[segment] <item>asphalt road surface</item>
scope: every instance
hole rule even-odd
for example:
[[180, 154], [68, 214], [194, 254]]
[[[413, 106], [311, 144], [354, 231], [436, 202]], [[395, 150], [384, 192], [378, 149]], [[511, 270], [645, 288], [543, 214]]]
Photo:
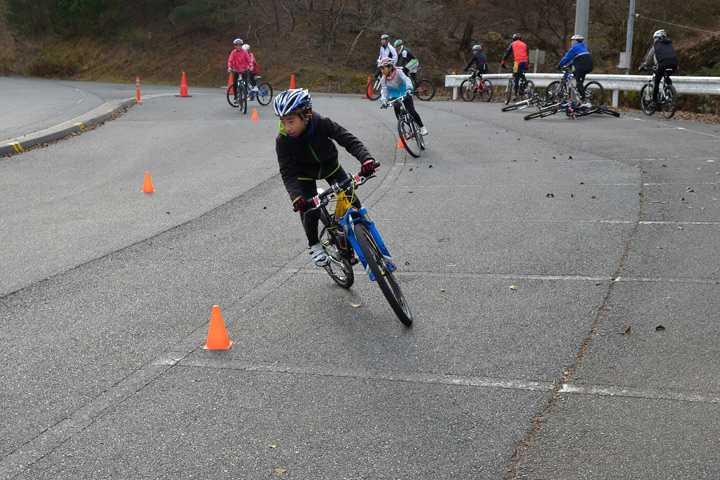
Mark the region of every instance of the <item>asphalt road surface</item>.
[[[357, 134], [381, 164], [377, 177], [357, 190], [399, 265], [397, 275], [416, 319], [412, 328], [404, 327], [358, 265], [354, 287], [344, 291], [309, 261], [300, 226], [278, 174], [274, 146], [278, 122], [271, 108], [251, 104], [247, 116], [227, 106], [223, 89], [193, 89], [190, 98], [177, 98], [175, 89], [159, 87], [117, 119], [52, 144], [0, 158], [0, 411], [0, 478], [31, 479], [164, 478], [429, 479], [719, 479], [720, 355], [720, 263], [720, 125], [670, 121], [629, 114], [616, 118], [596, 115], [573, 121], [561, 115], [523, 122], [525, 111], [501, 113], [499, 103], [415, 102], [429, 132], [422, 157], [413, 160], [399, 147], [393, 113], [355, 95], [314, 95], [315, 108]], [[39, 81], [47, 95], [35, 97], [35, 80], [0, 79], [5, 93], [14, 84], [13, 108], [1, 111], [3, 139], [29, 134], [135, 95], [135, 86]], [[232, 348], [225, 351], [203, 351], [213, 305], [219, 305]], [[341, 150], [341, 161], [350, 172], [360, 168], [356, 160]], [[58, 114], [44, 109], [45, 98], [59, 96]], [[145, 173], [150, 172], [156, 192], [141, 193]], [[260, 120], [249, 119], [255, 106]]]

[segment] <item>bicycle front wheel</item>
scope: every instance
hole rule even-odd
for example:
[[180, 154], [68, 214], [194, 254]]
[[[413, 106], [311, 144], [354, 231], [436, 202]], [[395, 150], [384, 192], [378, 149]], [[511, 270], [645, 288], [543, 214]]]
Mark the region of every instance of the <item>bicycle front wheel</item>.
[[241, 110], [243, 114], [247, 114], [247, 106], [248, 98], [247, 87], [244, 83], [240, 89], [239, 96], [240, 111]]
[[546, 90], [545, 97], [546, 102], [560, 102], [560, 81], [552, 81], [548, 86]]
[[548, 116], [553, 115], [559, 111], [561, 107], [561, 104], [557, 104], [551, 105], [529, 114], [524, 117], [524, 120], [529, 120], [535, 118], [543, 118]]
[[491, 99], [493, 95], [493, 86], [491, 81], [490, 80], [486, 80], [482, 79], [483, 85], [483, 90], [480, 92], [481, 100], [485, 102], [489, 102]]
[[230, 85], [227, 90], [227, 95], [226, 93], [227, 100], [231, 107], [237, 108], [239, 105], [239, 103], [235, 101], [233, 91], [233, 85]]
[[476, 93], [476, 85], [468, 79], [467, 79], [462, 82], [460, 86], [460, 90], [461, 96], [464, 101], [470, 102], [474, 100]]
[[264, 82], [258, 85], [259, 92], [256, 94], [256, 98], [259, 104], [264, 106], [269, 104], [273, 97], [273, 90], [271, 84]]
[[677, 95], [675, 87], [671, 85], [665, 85], [664, 90], [664, 101], [662, 105], [662, 109], [663, 115], [667, 120], [673, 117], [677, 107]]
[[417, 137], [420, 134], [416, 131], [414, 131], [408, 120], [401, 118], [398, 122], [398, 131], [401, 142], [406, 150], [411, 156], [416, 158], [420, 156], [420, 146]]
[[652, 86], [649, 84], [645, 84], [640, 91], [640, 106], [643, 113], [649, 116], [655, 114], [655, 105], [652, 101]]
[[508, 105], [512, 96], [514, 87], [514, 78], [511, 77], [508, 81], [505, 94], [505, 98], [504, 101], [505, 105]]
[[522, 99], [527, 100], [532, 99], [536, 91], [536, 88], [534, 82], [530, 80], [527, 80], [526, 84], [523, 90], [521, 95]]
[[411, 326], [413, 321], [412, 314], [399, 285], [395, 279], [391, 268], [382, 253], [370, 231], [365, 224], [360, 221], [354, 224], [354, 232], [360, 249], [365, 259], [370, 270], [388, 302], [397, 316], [404, 325]]
[[605, 104], [604, 89], [600, 83], [596, 81], [591, 81], [584, 86], [585, 90], [585, 95], [592, 105], [599, 106]]
[[[354, 272], [345, 254], [346, 250], [342, 249], [337, 233], [324, 228], [319, 237], [320, 243], [324, 245], [326, 253], [330, 258], [330, 263], [324, 267], [332, 279], [340, 286], [348, 290], [354, 284]], [[349, 248], [349, 243], [346, 239], [345, 244], [345, 249]]]
[[374, 101], [381, 97], [381, 92], [380, 79], [372, 77], [371, 78], [366, 87], [366, 92], [369, 100]]

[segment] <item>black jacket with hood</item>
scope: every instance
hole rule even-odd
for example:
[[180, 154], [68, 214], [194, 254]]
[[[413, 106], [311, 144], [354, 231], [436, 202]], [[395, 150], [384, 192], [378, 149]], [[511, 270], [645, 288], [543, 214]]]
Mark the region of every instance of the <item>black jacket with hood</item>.
[[344, 128], [332, 120], [313, 112], [308, 122], [306, 132], [300, 137], [295, 138], [288, 136], [280, 122], [280, 132], [276, 138], [276, 150], [281, 176], [292, 201], [301, 196], [300, 181], [325, 179], [339, 169], [338, 150], [333, 140], [345, 149], [362, 163], [373, 158], [361, 141]]

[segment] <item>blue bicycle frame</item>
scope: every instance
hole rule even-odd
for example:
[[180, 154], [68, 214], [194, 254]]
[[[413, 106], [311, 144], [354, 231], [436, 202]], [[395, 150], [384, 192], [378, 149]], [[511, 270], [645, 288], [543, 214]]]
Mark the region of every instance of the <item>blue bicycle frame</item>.
[[366, 208], [362, 206], [359, 210], [355, 207], [351, 207], [339, 221], [338, 223], [347, 230], [347, 236], [356, 254], [362, 263], [371, 280], [374, 281], [374, 277], [368, 266], [367, 262], [363, 255], [354, 233], [353, 224], [359, 221], [366, 225], [378, 246], [385, 260], [390, 267], [392, 272], [396, 270], [396, 266], [375, 225], [368, 217]]

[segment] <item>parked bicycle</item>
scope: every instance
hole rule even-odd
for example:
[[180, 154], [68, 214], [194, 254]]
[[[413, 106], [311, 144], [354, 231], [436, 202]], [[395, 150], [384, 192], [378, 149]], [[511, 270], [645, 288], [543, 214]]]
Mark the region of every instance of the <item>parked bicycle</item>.
[[477, 71], [477, 70], [473, 68], [471, 77], [463, 81], [460, 86], [460, 89], [463, 100], [468, 102], [473, 101], [476, 97], [480, 97], [483, 102], [488, 102], [492, 99], [493, 93], [493, 86], [491, 81], [483, 78]]
[[[436, 89], [432, 81], [425, 79], [419, 79], [417, 83], [413, 82], [413, 93], [420, 101], [428, 101], [432, 99], [436, 93]], [[382, 76], [377, 77], [370, 77], [370, 79], [366, 86], [366, 93], [369, 100], [374, 101], [381, 97], [381, 85], [380, 83]]]
[[398, 97], [391, 100], [380, 108], [385, 108], [399, 104], [399, 113], [397, 127], [401, 142], [405, 149], [411, 156], [416, 158], [420, 156], [421, 151], [425, 149], [425, 145], [423, 137], [419, 132], [419, 128], [413, 117], [407, 110], [403, 102], [404, 97]]
[[673, 117], [677, 107], [677, 93], [675, 87], [669, 83], [669, 76], [673, 69], [668, 69], [664, 72], [658, 92], [658, 104], [652, 103], [652, 97], [654, 86], [654, 82], [655, 74], [657, 70], [657, 66], [653, 66], [653, 74], [649, 80], [640, 90], [640, 105], [644, 114], [652, 116], [660, 105], [664, 118], [669, 119]]
[[548, 103], [559, 103], [569, 95], [576, 102], [581, 103], [586, 100], [595, 106], [605, 104], [604, 88], [598, 81], [591, 81], [584, 85], [585, 95], [582, 99], [576, 85], [576, 81], [574, 76], [570, 71], [570, 66], [560, 67], [563, 72], [563, 76], [560, 80], [551, 82], [546, 89], [545, 100]]
[[532, 97], [532, 98], [524, 100], [502, 107], [501, 111], [505, 112], [524, 109], [534, 105], [537, 105], [539, 109], [544, 107], [548, 105], [544, 100], [541, 100], [537, 92], [535, 92]]
[[[520, 73], [517, 97], [524, 100], [531, 99], [536, 91], [534, 82], [526, 78], [524, 71]], [[511, 76], [508, 80], [505, 95], [505, 105], [509, 104], [513, 96], [514, 84], [515, 79]]]
[[[412, 326], [413, 316], [401, 289], [393, 273], [397, 268], [374, 222], [370, 218], [365, 207], [358, 208], [354, 205], [356, 188], [375, 176], [364, 177], [359, 173], [353, 177], [348, 176], [346, 180], [334, 184], [314, 197], [313, 201], [319, 211], [322, 224], [319, 238], [325, 249], [330, 261], [325, 269], [334, 281], [343, 288], [349, 289], [355, 281], [352, 267], [359, 259], [372, 281], [377, 283], [386, 299], [397, 316], [404, 325]], [[379, 163], [375, 162], [375, 166], [379, 167]], [[335, 204], [328, 209], [330, 203]]]
[[573, 100], [568, 93], [565, 98], [559, 102], [547, 104], [539, 108], [537, 112], [530, 113], [524, 117], [524, 120], [529, 120], [535, 118], [542, 118], [553, 115], [559, 112], [563, 112], [569, 117], [575, 120], [579, 117], [597, 113], [620, 117], [620, 113], [613, 110], [604, 104], [585, 107]]

